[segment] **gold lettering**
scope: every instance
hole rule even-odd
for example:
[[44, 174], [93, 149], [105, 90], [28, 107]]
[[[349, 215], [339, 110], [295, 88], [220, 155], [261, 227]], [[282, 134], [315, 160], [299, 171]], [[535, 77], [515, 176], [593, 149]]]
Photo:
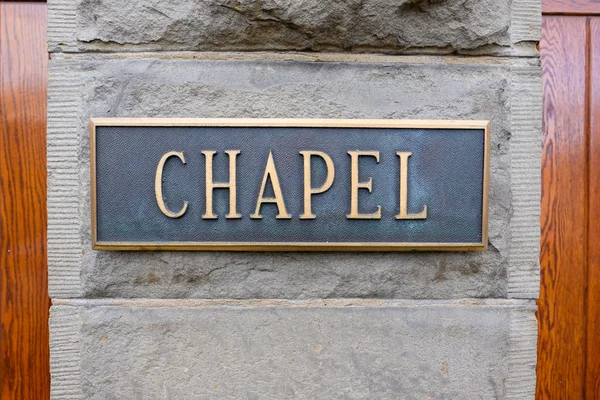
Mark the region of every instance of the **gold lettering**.
[[172, 218], [178, 218], [184, 215], [187, 210], [188, 206], [188, 202], [184, 200], [184, 205], [180, 211], [176, 213], [171, 212], [167, 207], [164, 201], [162, 187], [162, 178], [163, 174], [164, 166], [167, 160], [171, 157], [178, 157], [184, 165], [186, 164], [183, 153], [179, 152], [172, 151], [164, 154], [161, 158], [159, 162], [156, 170], [155, 179], [155, 190], [156, 200], [160, 209], [165, 216]]
[[[267, 165], [266, 163], [265, 171], [256, 205], [255, 212], [250, 218], [255, 219], [262, 219], [262, 215], [260, 214], [260, 210], [263, 203], [273, 203], [277, 204], [278, 210], [277, 219], [291, 219], [291, 215], [288, 214], [285, 205], [279, 180], [273, 158], [272, 152], [270, 152], [268, 158]], [[265, 198], [264, 193], [267, 181], [270, 177], [275, 198]]]
[[399, 202], [400, 212], [395, 218], [400, 220], [413, 219], [427, 219], [427, 205], [424, 205], [423, 211], [418, 214], [408, 214], [408, 195], [407, 191], [408, 183], [408, 158], [413, 154], [410, 152], [399, 152], [395, 153], [400, 157], [400, 198]]
[[349, 219], [381, 219], [381, 206], [379, 205], [376, 213], [370, 214], [359, 214], [358, 209], [358, 189], [367, 189], [371, 194], [372, 190], [372, 177], [366, 182], [359, 182], [359, 171], [358, 164], [359, 156], [370, 156], [375, 158], [378, 164], [379, 162], [379, 151], [349, 151], [348, 153], [351, 157], [351, 210], [347, 217]]
[[[300, 219], [315, 219], [316, 215], [312, 213], [311, 200], [312, 195], [322, 193], [328, 190], [333, 184], [335, 174], [335, 170], [333, 162], [330, 156], [323, 152], [317, 151], [300, 151], [299, 153], [303, 155], [304, 161], [304, 212], [300, 217]], [[324, 184], [318, 188], [311, 188], [311, 156], [319, 156], [325, 161], [327, 169], [327, 176]]]
[[206, 192], [205, 197], [206, 211], [202, 218], [203, 219], [217, 219], [217, 216], [213, 212], [213, 193], [214, 189], [229, 189], [229, 212], [226, 216], [226, 219], [237, 219], [241, 218], [241, 215], [237, 213], [237, 206], [236, 202], [237, 198], [236, 187], [236, 160], [241, 151], [237, 150], [229, 150], [224, 152], [229, 155], [229, 182], [225, 183], [218, 182], [213, 182], [213, 158], [217, 151], [202, 151], [201, 153], [205, 156], [206, 162], [205, 166], [206, 176]]

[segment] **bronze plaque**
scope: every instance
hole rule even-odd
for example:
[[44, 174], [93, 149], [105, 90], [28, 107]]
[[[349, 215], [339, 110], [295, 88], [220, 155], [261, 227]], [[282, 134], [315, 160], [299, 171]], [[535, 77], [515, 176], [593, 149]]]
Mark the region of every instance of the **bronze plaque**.
[[489, 147], [489, 121], [265, 119], [146, 119], [92, 118], [90, 122], [92, 238], [94, 250], [250, 250], [293, 251], [318, 250], [385, 251], [420, 250], [485, 250], [487, 246]]

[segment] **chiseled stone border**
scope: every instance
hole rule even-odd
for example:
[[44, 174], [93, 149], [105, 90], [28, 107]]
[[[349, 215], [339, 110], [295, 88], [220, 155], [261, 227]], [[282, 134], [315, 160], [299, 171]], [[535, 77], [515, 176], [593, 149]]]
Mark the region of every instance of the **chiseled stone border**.
[[78, 71], [72, 71], [68, 64], [49, 62], [47, 124], [47, 169], [48, 177], [47, 200], [48, 226], [47, 231], [48, 251], [48, 279], [49, 293], [51, 297], [78, 297], [81, 293], [80, 275], [82, 255], [82, 247], [80, 237], [81, 221], [79, 208], [80, 172], [79, 167], [80, 132], [81, 88]]
[[509, 308], [510, 312], [508, 363], [508, 370], [505, 388], [505, 400], [534, 399], [536, 379], [535, 372], [536, 362], [537, 322], [535, 316], [536, 305], [533, 300], [464, 299], [460, 300], [395, 300], [361, 299], [276, 300], [267, 299], [259, 300], [208, 300], [174, 299], [59, 299], [54, 301], [51, 311], [50, 322], [51, 399], [82, 400], [80, 331], [82, 322], [80, 312], [82, 308], [102, 307], [147, 308], [254, 308], [277, 307], [316, 308], [336, 308], [359, 307], [363, 308], [398, 307], [471, 307], [474, 311], [481, 308]]
[[66, 400], [83, 399], [81, 381], [80, 331], [81, 323], [79, 307], [63, 302], [55, 301], [50, 312], [49, 328], [50, 332], [50, 362], [51, 390], [50, 397], [54, 400]]
[[532, 300], [530, 308], [525, 308], [511, 311], [509, 332], [510, 340], [508, 355], [508, 366], [509, 370], [506, 382], [506, 400], [529, 399], [535, 399], [538, 326], [535, 314], [536, 307]]
[[510, 224], [511, 228], [511, 241], [508, 271], [508, 298], [537, 298], [539, 294], [540, 210], [541, 187], [542, 123], [542, 93], [541, 71], [522, 68], [513, 68], [511, 72], [512, 79], [511, 90], [511, 137], [510, 144], [511, 164], [512, 216]]
[[540, 0], [513, 0], [511, 10], [511, 21], [510, 34], [512, 43], [516, 43], [526, 41], [531, 41], [535, 42], [539, 41], [541, 37], [542, 15], [542, 5]]
[[77, 47], [77, 23], [76, 21], [77, 15], [76, 8], [78, 3], [74, 0], [47, 0], [47, 17], [48, 21], [47, 28], [47, 39], [49, 51], [53, 52], [70, 51], [76, 51]]

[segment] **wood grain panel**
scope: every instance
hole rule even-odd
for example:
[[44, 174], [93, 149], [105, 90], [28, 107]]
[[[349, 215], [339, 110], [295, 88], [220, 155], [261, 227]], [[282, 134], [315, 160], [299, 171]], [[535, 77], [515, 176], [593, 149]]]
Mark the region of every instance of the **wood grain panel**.
[[589, 209], [588, 254], [587, 325], [586, 396], [590, 399], [600, 399], [600, 97], [600, 18], [596, 17], [589, 20], [590, 55], [589, 82], [590, 121], [589, 179]]
[[587, 175], [586, 104], [586, 17], [546, 16], [543, 21], [541, 49], [544, 78], [543, 83], [544, 108], [543, 113], [542, 197], [541, 284], [538, 317], [540, 330], [538, 340], [537, 399], [583, 399], [584, 357], [585, 353], [584, 294], [587, 229]]
[[2, 399], [49, 399], [48, 306], [46, 260], [46, 175], [45, 138], [46, 116], [46, 72], [47, 56], [45, 40], [46, 18], [46, 5], [39, 3], [2, 3], [0, 5], [0, 259], [0, 394]]
[[600, 14], [600, 0], [542, 0], [542, 12], [545, 14], [558, 14], [581, 15], [589, 15]]

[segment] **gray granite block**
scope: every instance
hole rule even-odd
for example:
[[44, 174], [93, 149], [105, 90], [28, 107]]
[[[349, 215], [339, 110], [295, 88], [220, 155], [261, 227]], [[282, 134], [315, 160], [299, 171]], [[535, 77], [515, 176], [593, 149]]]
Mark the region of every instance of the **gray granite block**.
[[387, 301], [365, 300], [284, 301], [134, 300], [58, 300], [51, 310], [52, 399], [240, 399], [424, 399], [533, 399], [535, 388], [536, 336], [535, 305], [533, 301]]
[[281, 0], [203, 0], [199, 1], [161, 0], [124, 1], [120, 0], [51, 0], [49, 4], [48, 40], [50, 51], [159, 51], [170, 50], [239, 51], [327, 51], [409, 53], [524, 54], [536, 57], [535, 43], [540, 39], [541, 0], [321, 0], [299, 1]]
[[[487, 58], [477, 59], [426, 57], [366, 57], [354, 62], [314, 62], [247, 59], [235, 60], [195, 60], [185, 53], [164, 58], [151, 58], [147, 55], [112, 57], [102, 55], [53, 60], [50, 65], [48, 136], [49, 285], [51, 297], [244, 298], [316, 298], [337, 297], [438, 299], [472, 297], [537, 297], [538, 289], [540, 129], [541, 111], [539, 66], [536, 60]], [[478, 253], [259, 253], [91, 251], [90, 241], [89, 152], [88, 117], [233, 117], [487, 119], [492, 121], [489, 227], [489, 251]]]

